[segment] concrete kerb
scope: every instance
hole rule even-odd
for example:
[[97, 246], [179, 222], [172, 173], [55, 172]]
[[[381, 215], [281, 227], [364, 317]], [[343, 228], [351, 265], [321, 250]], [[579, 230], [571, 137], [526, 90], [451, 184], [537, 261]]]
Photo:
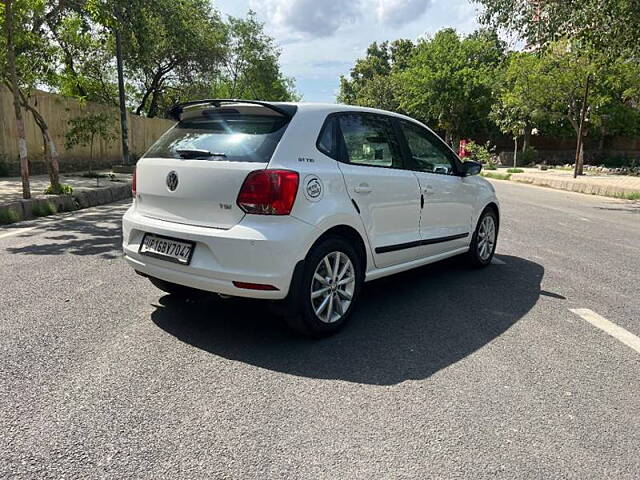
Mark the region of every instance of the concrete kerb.
[[592, 182], [585, 178], [576, 181], [554, 178], [547, 178], [537, 175], [515, 174], [510, 177], [512, 181], [548, 187], [556, 189], [603, 196], [610, 196], [608, 197], [637, 193], [638, 189], [629, 188], [607, 184], [599, 184], [594, 181]]
[[79, 189], [71, 194], [41, 196], [27, 200], [21, 200], [0, 205], [0, 225], [12, 223], [19, 221], [32, 219], [41, 216], [59, 212], [76, 210], [110, 203], [132, 197], [130, 182], [106, 187], [93, 189]]

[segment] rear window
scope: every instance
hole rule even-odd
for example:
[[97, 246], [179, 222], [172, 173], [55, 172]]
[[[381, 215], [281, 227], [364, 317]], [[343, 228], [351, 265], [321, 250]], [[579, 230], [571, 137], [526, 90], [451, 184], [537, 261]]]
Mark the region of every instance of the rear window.
[[[143, 157], [170, 158], [200, 158], [210, 160], [268, 163], [288, 124], [288, 119], [283, 117], [259, 115], [242, 115], [217, 116], [213, 118], [205, 116], [186, 119], [181, 121], [161, 137], [147, 152]], [[201, 155], [193, 154], [194, 151], [203, 151]]]

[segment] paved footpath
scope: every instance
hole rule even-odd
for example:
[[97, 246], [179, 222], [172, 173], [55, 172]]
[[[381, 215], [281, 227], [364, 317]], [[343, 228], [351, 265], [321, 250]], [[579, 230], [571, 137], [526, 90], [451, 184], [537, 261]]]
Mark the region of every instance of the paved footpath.
[[508, 182], [494, 182], [502, 203], [502, 226], [495, 265], [476, 271], [454, 260], [366, 284], [364, 301], [345, 330], [333, 338], [315, 342], [294, 337], [259, 302], [206, 300], [183, 303], [166, 296], [127, 267], [120, 254], [120, 219], [128, 204], [123, 202], [0, 228], [0, 478], [23, 479], [359, 479], [382, 478], [407, 479], [554, 479], [559, 478], [637, 480], [640, 466], [640, 354], [631, 341], [640, 335], [640, 203], [583, 195]]
[[[132, 175], [126, 174], [116, 174], [115, 177], [119, 182], [113, 182], [108, 178], [85, 178], [81, 176], [81, 172], [76, 173], [64, 174], [60, 174], [60, 182], [71, 186], [75, 191], [87, 189], [87, 190], [107, 187], [122, 182], [130, 182]], [[22, 186], [20, 177], [0, 177], [0, 205], [15, 202], [22, 199]], [[48, 175], [35, 175], [30, 177], [32, 196], [37, 197], [44, 196], [44, 191], [50, 184]], [[96, 173], [106, 174], [111, 172], [105, 171], [100, 171]]]
[[600, 174], [602, 175], [589, 174], [573, 179], [573, 172], [556, 169], [551, 169], [546, 171], [542, 171], [535, 169], [525, 169], [525, 173], [513, 174], [511, 180], [524, 183], [529, 183], [534, 185], [550, 187], [556, 189], [591, 194], [614, 197], [632, 194], [640, 194], [640, 176], [608, 175]]

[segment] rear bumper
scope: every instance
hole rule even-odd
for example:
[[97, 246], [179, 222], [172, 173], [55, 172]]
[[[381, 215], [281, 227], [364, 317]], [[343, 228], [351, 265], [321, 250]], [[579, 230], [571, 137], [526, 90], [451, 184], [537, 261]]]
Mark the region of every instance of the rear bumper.
[[[173, 283], [231, 296], [266, 299], [282, 299], [287, 296], [296, 264], [305, 257], [308, 249], [318, 234], [316, 228], [292, 217], [247, 216], [238, 224], [227, 230], [178, 224], [143, 216], [137, 213], [135, 203], [123, 216], [123, 249], [126, 261], [138, 272]], [[191, 240], [196, 244], [190, 265], [186, 266], [139, 254], [140, 243], [147, 232], [185, 240]], [[233, 281], [275, 286], [277, 291], [252, 290], [235, 287]]]

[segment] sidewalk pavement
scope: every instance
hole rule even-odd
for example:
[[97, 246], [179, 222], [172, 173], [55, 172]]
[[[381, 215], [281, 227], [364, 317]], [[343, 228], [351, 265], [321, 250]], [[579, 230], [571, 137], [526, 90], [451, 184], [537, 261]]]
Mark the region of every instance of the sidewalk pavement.
[[[60, 174], [60, 183], [69, 185], [73, 188], [74, 192], [84, 189], [93, 189], [106, 187], [121, 184], [124, 182], [131, 183], [132, 175], [128, 174], [114, 174], [115, 182], [111, 181], [110, 178], [101, 178], [99, 179], [82, 177], [83, 172], [76, 172], [78, 173]], [[0, 177], [0, 205], [22, 200], [22, 186], [20, 177]], [[31, 191], [33, 198], [44, 196], [44, 190], [50, 185], [48, 175], [35, 175], [30, 177]], [[109, 171], [100, 171], [95, 173], [109, 174]]]
[[[105, 178], [84, 178], [81, 173], [77, 173], [60, 175], [60, 182], [71, 186], [73, 190], [72, 195], [45, 195], [44, 191], [49, 185], [49, 179], [47, 175], [30, 176], [32, 199], [28, 200], [22, 200], [22, 187], [20, 177], [12, 177], [0, 178], [0, 225], [28, 219], [57, 212], [73, 210], [109, 203], [131, 197], [131, 174], [115, 174]], [[101, 171], [96, 173], [110, 174], [111, 172]]]
[[524, 173], [511, 174], [511, 180], [513, 181], [548, 187], [582, 193], [623, 198], [633, 196], [640, 195], [640, 177], [636, 176], [593, 174], [584, 175], [574, 179], [572, 171], [553, 169], [544, 171], [527, 168]]

